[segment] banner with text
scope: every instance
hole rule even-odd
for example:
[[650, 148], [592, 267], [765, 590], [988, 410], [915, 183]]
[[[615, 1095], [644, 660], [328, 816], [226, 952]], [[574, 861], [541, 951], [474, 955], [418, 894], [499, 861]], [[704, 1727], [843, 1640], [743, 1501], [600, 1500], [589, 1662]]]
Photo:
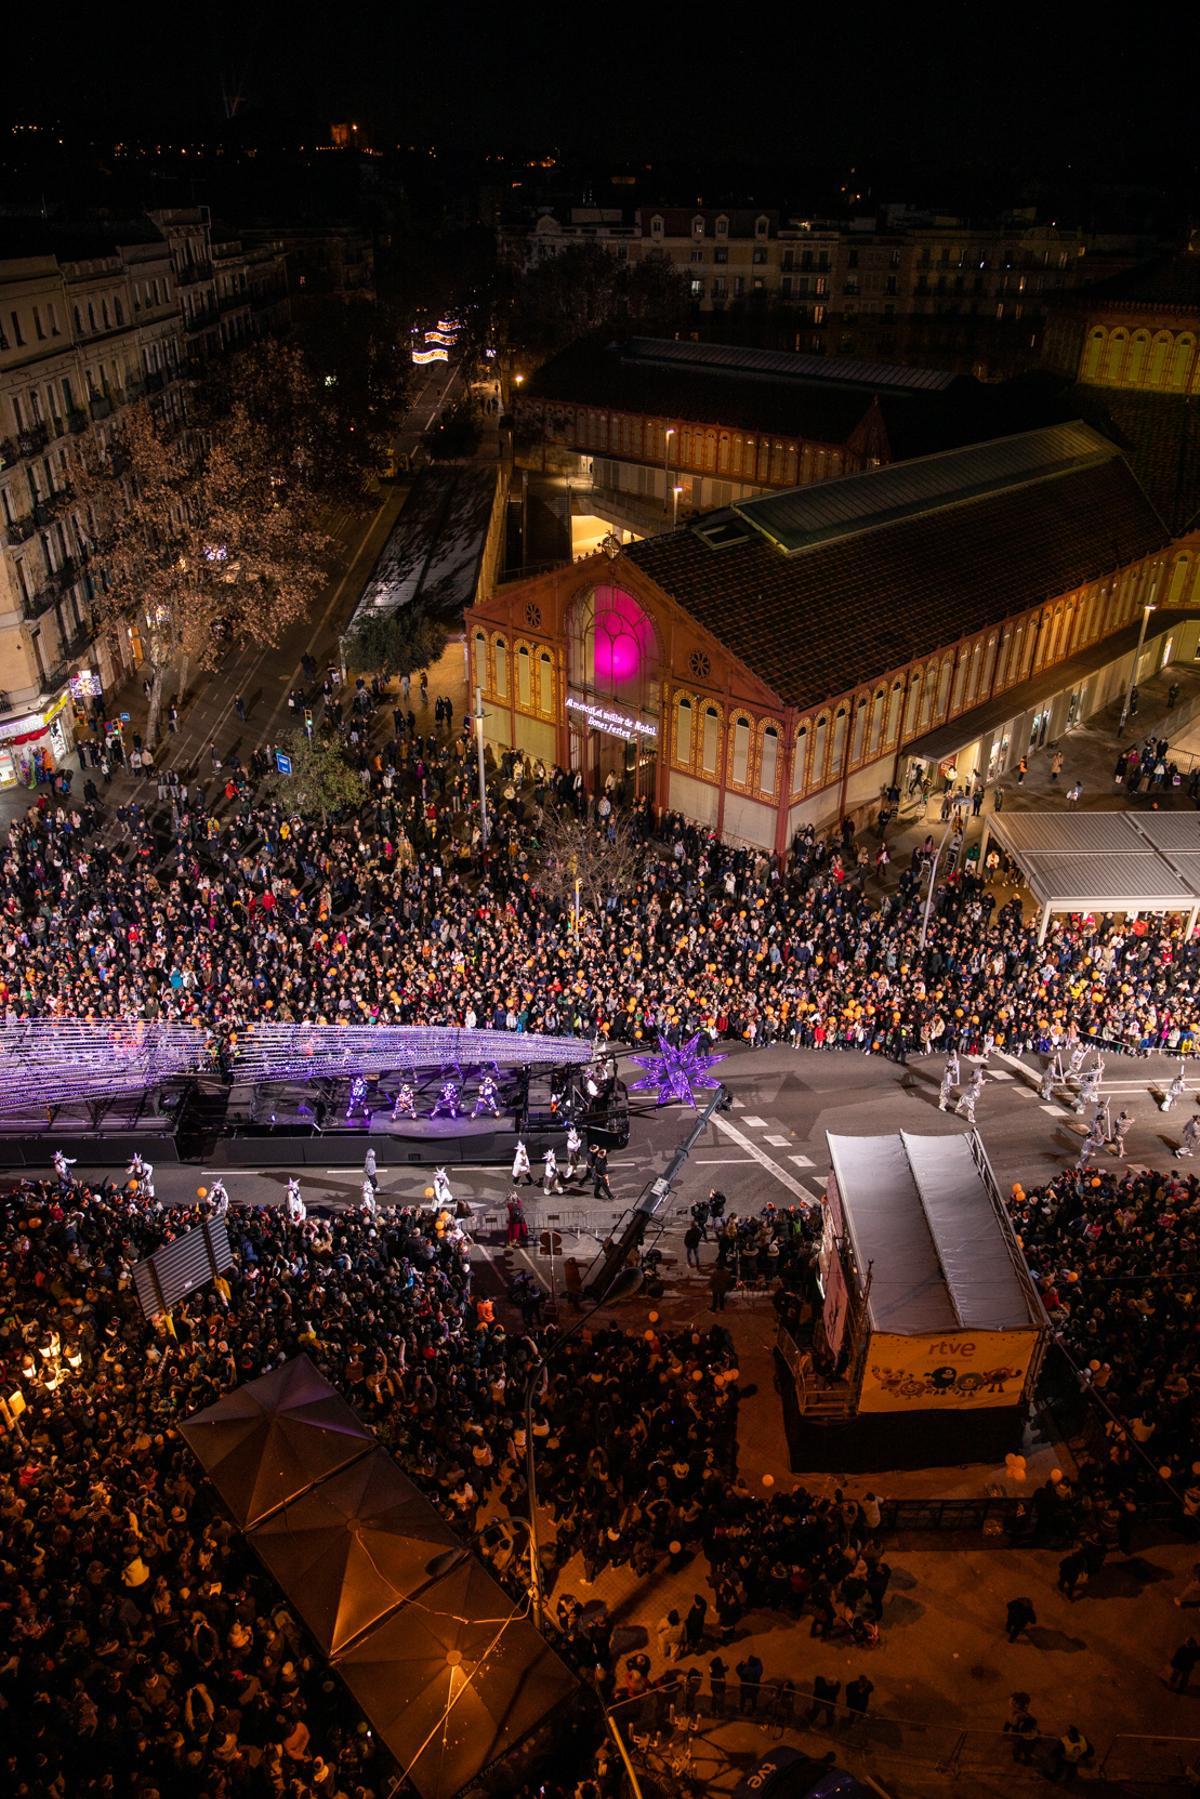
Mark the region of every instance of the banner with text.
[[873, 1334], [868, 1348], [859, 1402], [860, 1412], [942, 1409], [977, 1409], [1015, 1405], [1021, 1400], [1026, 1374], [1039, 1337], [1035, 1331], [963, 1331], [934, 1336], [911, 1337], [885, 1333]]

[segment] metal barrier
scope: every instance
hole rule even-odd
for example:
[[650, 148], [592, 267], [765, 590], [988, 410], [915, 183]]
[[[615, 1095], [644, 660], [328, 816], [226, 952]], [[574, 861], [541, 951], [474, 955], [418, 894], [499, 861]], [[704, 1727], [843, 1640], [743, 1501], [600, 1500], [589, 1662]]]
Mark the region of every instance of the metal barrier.
[[990, 1495], [978, 1498], [880, 1500], [881, 1527], [893, 1531], [970, 1531], [984, 1534], [1001, 1544], [1029, 1518], [1029, 1505], [1023, 1498]]
[[1129, 1780], [1144, 1781], [1193, 1779], [1192, 1770], [1200, 1768], [1200, 1738], [1122, 1734], [1113, 1738], [1098, 1765], [1097, 1774], [1114, 1781]]

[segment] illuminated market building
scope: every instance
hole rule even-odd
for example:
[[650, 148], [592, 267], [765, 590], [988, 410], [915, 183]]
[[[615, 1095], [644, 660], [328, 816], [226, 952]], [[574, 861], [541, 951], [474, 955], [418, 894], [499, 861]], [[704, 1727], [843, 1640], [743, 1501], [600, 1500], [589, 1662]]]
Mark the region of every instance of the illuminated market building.
[[678, 811], [729, 840], [780, 851], [800, 826], [872, 811], [888, 786], [903, 783], [914, 760], [961, 780], [992, 780], [1027, 753], [1087, 718], [1123, 691], [1136, 653], [1139, 677], [1195, 656], [1200, 616], [1200, 539], [1174, 541], [1118, 448], [1079, 422], [1040, 429], [810, 486], [764, 494], [699, 514], [679, 528], [623, 545], [615, 538], [583, 560], [496, 587], [466, 614], [473, 682], [482, 687], [488, 741], [581, 773], [592, 791], [611, 774], [659, 809]]

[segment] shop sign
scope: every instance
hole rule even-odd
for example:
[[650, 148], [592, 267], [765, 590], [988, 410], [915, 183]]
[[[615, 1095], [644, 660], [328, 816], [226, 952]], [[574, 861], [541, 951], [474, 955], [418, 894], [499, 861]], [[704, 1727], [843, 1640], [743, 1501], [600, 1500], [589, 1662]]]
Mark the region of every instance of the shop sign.
[[40, 714], [34, 714], [0, 723], [0, 741], [6, 741], [15, 738], [21, 738], [40, 733], [43, 727], [43, 722]]
[[603, 705], [568, 696], [566, 703], [567, 710], [579, 715], [581, 721], [592, 729], [627, 740], [633, 738], [657, 739], [657, 725], [625, 715]]

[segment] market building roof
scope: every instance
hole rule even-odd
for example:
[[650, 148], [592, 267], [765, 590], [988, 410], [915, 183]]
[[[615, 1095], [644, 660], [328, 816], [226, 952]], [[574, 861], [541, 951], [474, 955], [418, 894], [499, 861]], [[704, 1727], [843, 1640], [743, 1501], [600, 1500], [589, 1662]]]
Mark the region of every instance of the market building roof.
[[745, 502], [701, 515], [681, 529], [627, 545], [621, 554], [707, 629], [789, 705], [812, 705], [1165, 547], [1170, 535], [1116, 446], [1079, 422]]
[[1092, 310], [1105, 306], [1120, 307], [1159, 308], [1168, 312], [1200, 312], [1200, 248], [1191, 247], [1176, 254], [1161, 256], [1093, 283], [1064, 298], [1076, 310]]

